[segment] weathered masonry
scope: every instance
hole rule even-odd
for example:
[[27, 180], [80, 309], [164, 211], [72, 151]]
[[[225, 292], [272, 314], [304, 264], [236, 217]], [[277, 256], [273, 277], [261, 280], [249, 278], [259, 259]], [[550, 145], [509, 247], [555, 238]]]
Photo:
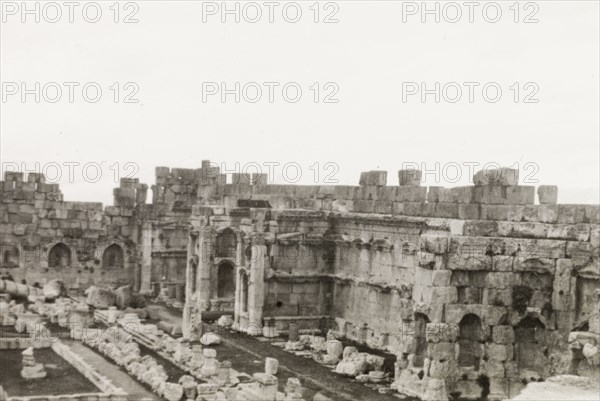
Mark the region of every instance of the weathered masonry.
[[184, 336], [195, 338], [201, 313], [205, 311], [234, 312], [234, 328], [254, 335], [275, 336], [286, 332], [292, 322], [301, 330], [333, 330], [347, 338], [397, 355], [395, 388], [400, 392], [426, 399], [442, 399], [455, 392], [466, 398], [479, 398], [483, 391], [497, 399], [517, 394], [526, 382], [558, 373], [598, 374], [600, 337], [600, 266], [600, 210], [598, 205], [558, 205], [556, 186], [518, 186], [518, 171], [505, 169], [476, 173], [473, 186], [453, 188], [421, 187], [419, 171], [399, 171], [398, 185], [388, 186], [386, 172], [374, 171], [362, 173], [359, 186], [302, 186], [269, 184], [267, 175], [221, 174], [205, 160], [199, 170], [157, 168], [152, 204], [146, 204], [147, 185], [125, 179], [115, 191], [115, 206], [64, 201], [57, 186], [45, 183], [41, 175], [30, 174], [25, 183], [21, 174], [7, 173], [2, 184], [2, 270], [29, 283], [60, 277], [72, 287], [131, 284], [140, 292], [159, 292], [184, 306]]

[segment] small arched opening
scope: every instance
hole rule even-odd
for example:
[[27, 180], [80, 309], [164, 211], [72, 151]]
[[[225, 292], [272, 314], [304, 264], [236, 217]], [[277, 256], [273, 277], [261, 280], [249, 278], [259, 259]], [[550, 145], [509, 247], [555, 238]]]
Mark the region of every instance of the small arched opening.
[[218, 266], [217, 279], [217, 298], [234, 298], [235, 294], [235, 290], [234, 267], [231, 263], [222, 263]]
[[19, 267], [20, 255], [18, 247], [13, 245], [9, 245], [2, 248], [2, 268], [14, 268]]
[[71, 265], [71, 251], [68, 246], [63, 243], [56, 243], [50, 250], [48, 257], [48, 266], [52, 268], [63, 268], [67, 267]]
[[116, 244], [112, 244], [106, 248], [103, 254], [102, 261], [102, 268], [124, 268], [124, 251], [120, 246]]
[[539, 372], [543, 371], [547, 361], [545, 354], [546, 344], [545, 336], [546, 332], [544, 324], [536, 317], [528, 316], [523, 319], [515, 326], [516, 358], [519, 369], [533, 370]]
[[461, 320], [459, 324], [459, 337], [458, 341], [459, 345], [459, 350], [458, 365], [462, 367], [473, 367], [478, 371], [482, 354], [482, 325], [481, 320], [476, 314], [466, 314]]

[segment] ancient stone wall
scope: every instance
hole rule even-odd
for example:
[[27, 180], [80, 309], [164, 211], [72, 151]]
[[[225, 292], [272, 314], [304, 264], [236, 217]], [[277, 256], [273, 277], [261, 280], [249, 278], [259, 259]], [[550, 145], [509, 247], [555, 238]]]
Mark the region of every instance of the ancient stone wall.
[[[267, 185], [264, 179], [230, 184], [222, 178], [207, 186], [199, 186], [198, 207], [193, 208], [193, 215], [202, 215], [202, 225], [212, 225], [212, 219], [225, 222], [227, 214], [241, 215], [246, 234], [261, 233], [266, 245], [265, 284], [260, 284], [265, 295], [261, 310], [254, 314], [285, 331], [290, 322], [301, 322], [322, 329], [320, 314], [330, 315], [333, 327], [346, 337], [376, 348], [390, 350], [398, 356], [397, 385], [403, 392], [421, 397], [442, 397], [452, 392], [475, 399], [486, 392], [500, 398], [517, 393], [525, 382], [541, 379], [566, 368], [568, 332], [588, 327], [596, 302], [593, 294], [600, 286], [598, 255], [600, 244], [600, 213], [597, 205], [557, 205], [557, 187], [543, 186], [537, 188], [518, 185], [517, 171], [504, 168], [491, 174], [477, 173], [474, 186], [447, 189], [439, 187], [419, 187], [418, 172], [399, 171], [399, 186], [386, 186], [385, 172], [364, 172], [358, 187], [293, 186]], [[259, 201], [268, 202], [266, 213], [236, 205], [262, 205]], [[595, 345], [599, 333], [591, 333]]]
[[452, 392], [473, 398], [487, 391], [497, 397], [514, 394], [528, 380], [543, 378], [561, 369], [563, 355], [568, 355], [569, 332], [577, 332], [571, 343], [575, 355], [593, 365], [600, 336], [597, 332], [597, 291], [599, 287], [600, 211], [598, 205], [558, 205], [556, 186], [519, 186], [517, 171], [507, 169], [475, 174], [473, 186], [453, 188], [421, 187], [418, 171], [399, 171], [397, 185], [387, 186], [387, 173], [378, 171], [362, 173], [358, 186], [314, 186], [270, 185], [265, 175], [224, 175], [204, 160], [201, 170], [158, 168], [151, 205], [146, 204], [147, 185], [125, 178], [114, 192], [114, 206], [64, 201], [58, 186], [45, 183], [42, 175], [7, 173], [1, 184], [2, 271], [30, 284], [62, 277], [70, 288], [103, 285], [133, 284], [135, 289], [167, 292], [167, 297], [184, 302], [184, 333], [189, 336], [201, 311], [234, 311], [235, 328], [254, 334], [285, 332], [293, 321], [301, 329], [332, 329], [352, 340], [397, 354], [396, 384], [403, 392], [428, 399]]
[[[37, 282], [41, 284], [49, 280], [58, 278], [64, 280], [72, 288], [86, 288], [92, 284], [116, 285], [134, 283], [137, 257], [136, 242], [136, 227], [133, 219], [135, 203], [125, 202], [125, 195], [119, 195], [119, 204], [103, 208], [102, 203], [65, 202], [57, 184], [46, 184], [43, 174], [28, 173], [25, 181], [23, 174], [8, 172], [0, 183], [2, 188], [0, 208], [2, 219], [0, 238], [2, 246], [1, 265], [4, 273], [9, 273], [16, 280], [25, 280], [30, 284]], [[116, 191], [127, 191], [136, 182], [124, 183]]]

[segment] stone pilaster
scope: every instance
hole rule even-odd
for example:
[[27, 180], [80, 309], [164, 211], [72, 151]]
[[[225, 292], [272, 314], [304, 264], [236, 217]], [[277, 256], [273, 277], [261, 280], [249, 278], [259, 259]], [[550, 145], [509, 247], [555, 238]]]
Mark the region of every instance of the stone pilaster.
[[203, 227], [200, 232], [199, 243], [200, 247], [199, 254], [200, 258], [197, 271], [196, 302], [199, 311], [205, 311], [209, 309], [211, 294], [211, 273], [215, 255], [215, 244], [216, 234], [213, 228], [209, 226], [207, 227]]
[[152, 250], [152, 243], [153, 229], [151, 223], [144, 223], [142, 230], [141, 261], [140, 276], [140, 284], [139, 291], [142, 293], [149, 293], [152, 291], [151, 284], [152, 256], [151, 258]]
[[199, 313], [195, 303], [195, 299], [194, 294], [197, 288], [197, 277], [198, 263], [199, 259], [195, 253], [195, 245], [199, 235], [197, 231], [191, 231], [189, 234], [187, 250], [186, 278], [185, 287], [185, 302], [183, 310], [182, 327], [182, 333], [184, 338], [189, 340], [196, 335], [201, 335], [198, 331], [199, 327], [201, 331], [201, 325], [196, 324]]
[[267, 247], [263, 233], [255, 233], [251, 238], [252, 249], [251, 264], [249, 282], [248, 310], [249, 316], [249, 325], [247, 333], [250, 335], [258, 335], [262, 334], [262, 323], [264, 300], [264, 296], [265, 288], [264, 279], [267, 257]]

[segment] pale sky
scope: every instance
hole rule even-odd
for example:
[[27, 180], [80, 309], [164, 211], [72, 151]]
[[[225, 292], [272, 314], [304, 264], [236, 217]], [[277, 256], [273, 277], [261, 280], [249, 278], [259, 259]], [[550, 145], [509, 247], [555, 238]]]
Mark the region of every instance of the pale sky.
[[[324, 184], [328, 173], [342, 185], [357, 185], [361, 170], [388, 170], [388, 186], [397, 184], [397, 171], [406, 162], [430, 171], [425, 185], [457, 186], [469, 184], [471, 164], [518, 167], [529, 185], [559, 185], [559, 203], [599, 203], [599, 47], [599, 1], [566, 1], [520, 2], [517, 24], [512, 1], [498, 3], [503, 14], [497, 23], [486, 22], [481, 10], [489, 2], [480, 2], [470, 24], [465, 6], [461, 20], [450, 23], [455, 11], [448, 8], [437, 24], [430, 15], [424, 24], [420, 13], [409, 15], [412, 3], [397, 1], [340, 1], [319, 3], [319, 23], [315, 23], [314, 1], [298, 1], [302, 14], [298, 23], [286, 22], [282, 10], [286, 6], [286, 18], [295, 18], [295, 6], [280, 1], [273, 11], [274, 24], [268, 21], [268, 7], [256, 2], [264, 14], [259, 22], [249, 23], [256, 11], [240, 1], [241, 19], [237, 24], [231, 16], [222, 24], [220, 10], [210, 15], [222, 2], [180, 1], [140, 1], [120, 4], [117, 24], [112, 1], [98, 1], [103, 14], [97, 23], [86, 22], [82, 15], [83, 1], [74, 11], [74, 23], [69, 23], [68, 8], [62, 6], [62, 18], [51, 24], [57, 10], [40, 8], [40, 21], [22, 13], [21, 2], [2, 1], [0, 80], [2, 84], [0, 157], [3, 171], [18, 166], [30, 170], [43, 170], [54, 177], [61, 166], [61, 186], [66, 200], [111, 203], [115, 172], [132, 173], [142, 181], [153, 185], [155, 166], [198, 168], [204, 158], [218, 162], [231, 171], [255, 163], [268, 173], [268, 163], [275, 162], [276, 181], [283, 184], [282, 165], [297, 163], [302, 171], [298, 184], [313, 184], [318, 169], [317, 183]], [[238, 104], [230, 94], [222, 103], [219, 94], [203, 98], [203, 83], [225, 83], [229, 90], [255, 81], [264, 91], [257, 103], [250, 103], [255, 87], [251, 85]], [[449, 90], [436, 104], [433, 93], [422, 102], [419, 94], [403, 97], [403, 91], [423, 84], [433, 90], [436, 82]], [[84, 100], [81, 88], [88, 82], [103, 89], [97, 104]], [[288, 83], [303, 90], [298, 103], [285, 101], [281, 88]], [[503, 90], [496, 104], [482, 96], [483, 85]], [[124, 103], [122, 98], [137, 86], [136, 103]], [[64, 82], [76, 82], [72, 104]], [[272, 104], [264, 82], [276, 82]], [[35, 103], [35, 82], [47, 89]], [[457, 103], [451, 103], [457, 84], [464, 91]], [[54, 81], [64, 92], [56, 103], [49, 102], [56, 96]], [[336, 103], [323, 103], [323, 97], [335, 91]], [[471, 104], [465, 82], [475, 83]], [[119, 88], [120, 102], [114, 103], [114, 82]], [[131, 13], [138, 23], [122, 23]], [[73, 182], [69, 182], [69, 162], [73, 164]], [[94, 8], [88, 7], [86, 17], [94, 19]], [[323, 23], [325, 16], [339, 20], [335, 23]], [[34, 93], [21, 98], [23, 87]], [[527, 94], [538, 103], [524, 103]], [[101, 166], [101, 175], [96, 182], [96, 166]], [[319, 103], [312, 98], [319, 87]], [[286, 171], [294, 182], [294, 168]], [[485, 16], [494, 19], [493, 7]], [[523, 23], [527, 16], [538, 23]], [[88, 164], [87, 181], [82, 167]], [[513, 101], [518, 86], [519, 102]]]

